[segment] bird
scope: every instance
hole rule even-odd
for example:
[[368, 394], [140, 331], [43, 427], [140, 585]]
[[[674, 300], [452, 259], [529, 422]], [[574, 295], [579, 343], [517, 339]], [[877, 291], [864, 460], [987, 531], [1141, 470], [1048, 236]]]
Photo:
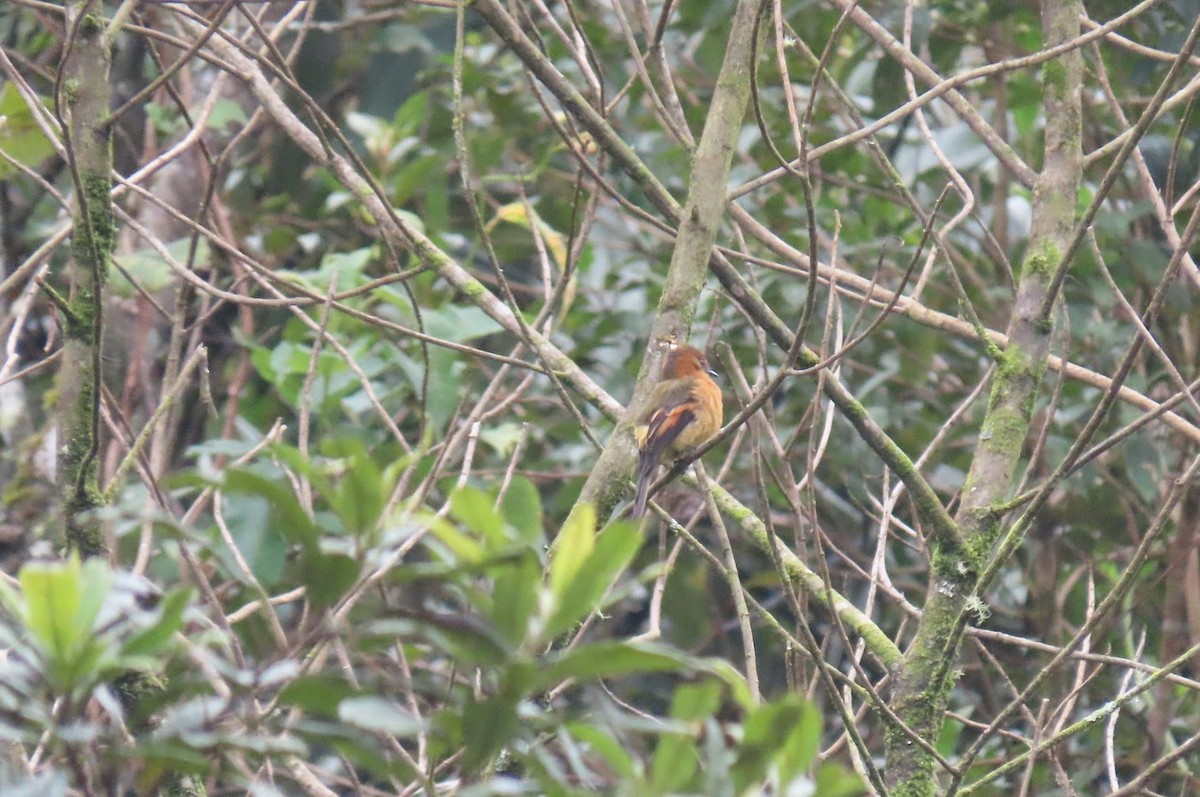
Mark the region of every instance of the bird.
[[721, 390], [711, 377], [718, 375], [709, 366], [706, 355], [691, 345], [680, 345], [670, 351], [663, 368], [661, 381], [654, 389], [643, 410], [637, 418], [634, 432], [639, 452], [636, 496], [631, 513], [634, 518], [645, 514], [649, 490], [658, 466], [665, 456], [673, 459], [710, 438], [718, 431], [723, 421], [723, 400]]

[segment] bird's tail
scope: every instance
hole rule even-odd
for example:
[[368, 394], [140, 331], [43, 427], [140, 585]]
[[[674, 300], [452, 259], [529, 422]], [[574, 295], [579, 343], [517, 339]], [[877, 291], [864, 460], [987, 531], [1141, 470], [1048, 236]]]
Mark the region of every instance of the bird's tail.
[[639, 458], [637, 477], [637, 487], [635, 500], [631, 512], [631, 517], [637, 518], [645, 514], [647, 506], [649, 490], [655, 474], [657, 462], [656, 458], [652, 456], [647, 456], [647, 452], [643, 452]]

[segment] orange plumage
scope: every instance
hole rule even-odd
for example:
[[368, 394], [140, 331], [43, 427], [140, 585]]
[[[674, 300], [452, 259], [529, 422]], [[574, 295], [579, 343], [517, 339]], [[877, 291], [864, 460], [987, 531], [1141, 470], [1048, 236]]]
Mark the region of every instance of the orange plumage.
[[705, 441], [718, 431], [723, 421], [723, 404], [721, 391], [709, 374], [716, 375], [710, 370], [704, 353], [692, 346], [684, 345], [674, 349], [669, 353], [663, 369], [662, 380], [655, 388], [638, 420], [635, 435], [639, 450], [636, 497], [632, 511], [634, 518], [645, 513], [649, 490], [658, 466], [665, 456], [672, 459]]

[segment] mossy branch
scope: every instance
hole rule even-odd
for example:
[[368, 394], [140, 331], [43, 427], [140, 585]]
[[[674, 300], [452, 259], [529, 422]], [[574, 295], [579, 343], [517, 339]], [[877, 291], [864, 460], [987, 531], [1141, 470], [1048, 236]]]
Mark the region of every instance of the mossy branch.
[[[955, 677], [955, 665], [968, 611], [977, 600], [975, 584], [1003, 527], [992, 509], [1007, 500], [1031, 423], [1034, 403], [1044, 370], [1053, 329], [1037, 312], [1050, 294], [1053, 269], [1071, 236], [1083, 162], [1080, 144], [1082, 60], [1078, 50], [1071, 50], [1044, 65], [1045, 161], [1034, 187], [1030, 244], [1018, 283], [1007, 332], [1009, 344], [999, 359], [987, 408], [955, 520], [964, 540], [960, 551], [936, 547], [932, 564], [931, 585], [914, 641], [895, 673], [894, 707], [901, 719], [927, 739], [936, 739]], [[935, 791], [935, 762], [922, 751], [914, 751], [901, 734], [887, 734], [886, 745], [888, 790], [905, 795], [932, 795]], [[1079, 36], [1079, 3], [1044, 0], [1042, 7], [1045, 46], [1053, 47]]]

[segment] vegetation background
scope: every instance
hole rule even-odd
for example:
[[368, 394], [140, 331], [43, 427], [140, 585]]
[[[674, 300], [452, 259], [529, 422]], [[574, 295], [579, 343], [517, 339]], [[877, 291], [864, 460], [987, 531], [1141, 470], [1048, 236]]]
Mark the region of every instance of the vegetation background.
[[[889, 3], [845, 0], [341, 2], [11, 0], [0, 9], [0, 555], [0, 739], [3, 794], [224, 794], [1185, 795], [1200, 792], [1200, 403], [1200, 271], [1194, 261], [1200, 192], [1198, 0]], [[624, 407], [640, 403], [671, 340], [703, 346], [723, 376], [728, 428], [692, 473], [658, 492], [659, 513], [641, 530], [623, 519], [634, 459]]]

